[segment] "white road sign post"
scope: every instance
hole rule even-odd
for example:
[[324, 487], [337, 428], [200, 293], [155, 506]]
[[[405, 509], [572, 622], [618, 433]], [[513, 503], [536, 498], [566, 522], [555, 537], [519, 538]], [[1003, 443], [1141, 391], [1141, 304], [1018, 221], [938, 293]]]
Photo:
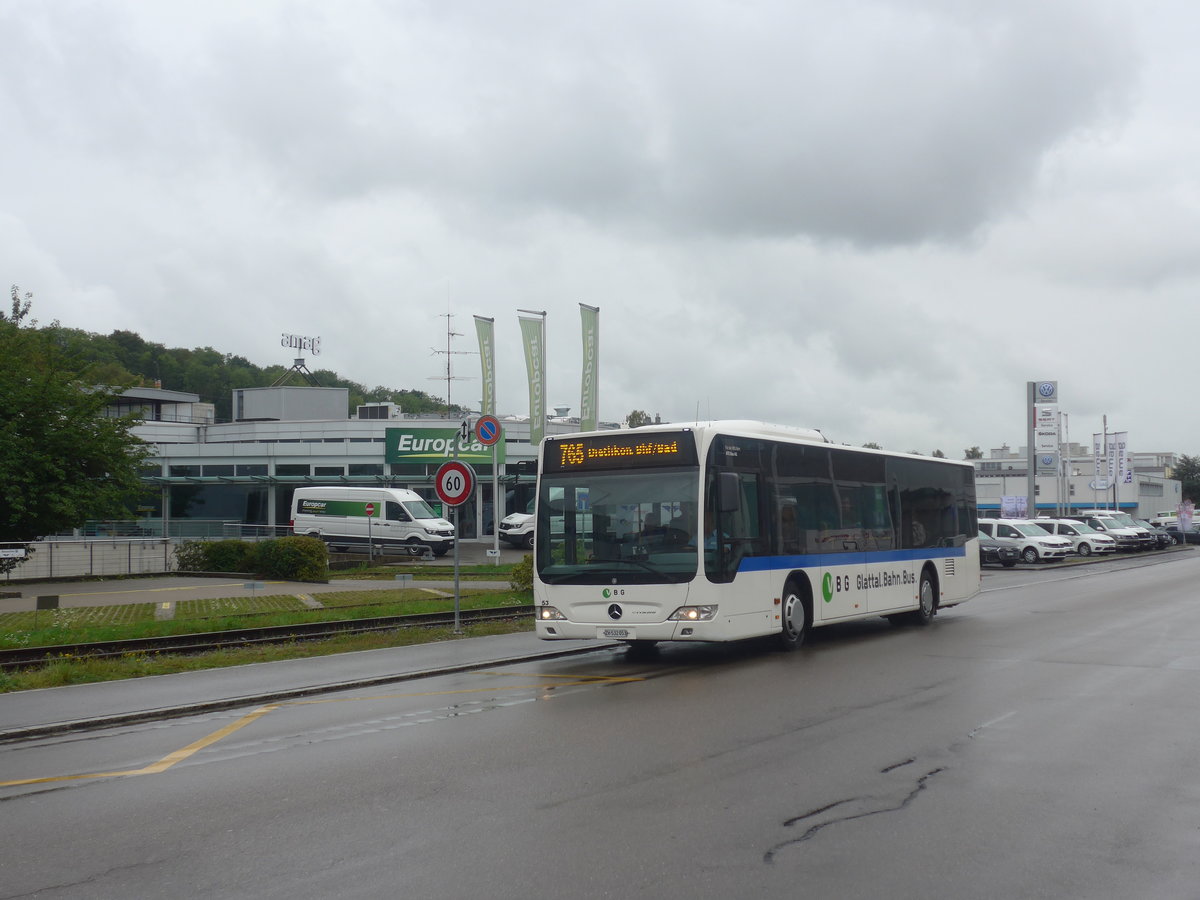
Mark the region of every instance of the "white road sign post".
[[492, 415], [482, 415], [477, 421], [474, 429], [477, 440], [482, 444], [491, 448], [492, 456], [492, 501], [493, 549], [487, 553], [494, 565], [499, 565], [499, 547], [498, 526], [504, 510], [499, 498], [497, 456], [497, 443], [502, 439], [503, 430], [498, 420]]
[[435, 475], [435, 490], [440, 500], [455, 511], [453, 523], [455, 531], [454, 554], [454, 634], [460, 634], [460, 538], [459, 507], [470, 499], [474, 491], [477, 478], [473, 468], [468, 464], [455, 459], [441, 465]]

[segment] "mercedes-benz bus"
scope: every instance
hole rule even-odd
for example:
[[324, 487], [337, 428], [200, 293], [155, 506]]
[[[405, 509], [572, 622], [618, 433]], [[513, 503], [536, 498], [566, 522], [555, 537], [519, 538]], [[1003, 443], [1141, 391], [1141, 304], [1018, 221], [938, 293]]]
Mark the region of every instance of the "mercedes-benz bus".
[[940, 612], [976, 595], [980, 582], [973, 466], [969, 463], [831, 444], [819, 431], [743, 421], [716, 421], [547, 437], [540, 448], [534, 550], [534, 598], [537, 635], [544, 639], [615, 639], [642, 650], [662, 641], [730, 641], [774, 634], [785, 650], [800, 646], [810, 628], [874, 616], [924, 625]]

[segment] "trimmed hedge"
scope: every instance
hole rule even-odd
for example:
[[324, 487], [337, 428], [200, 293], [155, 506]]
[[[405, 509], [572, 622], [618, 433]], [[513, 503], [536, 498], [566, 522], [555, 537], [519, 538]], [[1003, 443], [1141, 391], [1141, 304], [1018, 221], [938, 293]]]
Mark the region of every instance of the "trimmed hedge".
[[257, 543], [257, 569], [264, 575], [304, 581], [325, 581], [328, 575], [328, 552], [325, 543], [317, 538], [302, 536], [290, 536]]
[[215, 541], [185, 541], [176, 548], [177, 569], [181, 571], [246, 573], [300, 581], [326, 581], [328, 576], [328, 552], [324, 542], [314, 537], [289, 536], [256, 542], [243, 541], [234, 539]]

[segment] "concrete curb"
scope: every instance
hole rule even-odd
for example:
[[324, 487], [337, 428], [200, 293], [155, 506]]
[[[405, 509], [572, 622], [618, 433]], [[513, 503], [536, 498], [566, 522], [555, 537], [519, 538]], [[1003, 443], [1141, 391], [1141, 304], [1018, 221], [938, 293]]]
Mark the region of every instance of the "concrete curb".
[[617, 647], [617, 643], [605, 642], [587, 646], [523, 654], [408, 672], [335, 682], [292, 689], [271, 691], [146, 710], [138, 710], [92, 718], [29, 726], [0, 731], [0, 744], [17, 742], [38, 738], [183, 717], [256, 705], [275, 703], [338, 691], [369, 687], [479, 670], [489, 667], [588, 654]]

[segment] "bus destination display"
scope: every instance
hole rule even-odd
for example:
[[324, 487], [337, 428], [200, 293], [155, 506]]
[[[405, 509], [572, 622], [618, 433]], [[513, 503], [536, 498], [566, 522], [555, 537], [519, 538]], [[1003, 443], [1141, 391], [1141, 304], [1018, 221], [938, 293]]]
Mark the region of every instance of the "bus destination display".
[[616, 437], [593, 436], [547, 441], [544, 459], [544, 470], [550, 472], [697, 465], [697, 459], [693, 433], [682, 431], [641, 435], [623, 435]]

